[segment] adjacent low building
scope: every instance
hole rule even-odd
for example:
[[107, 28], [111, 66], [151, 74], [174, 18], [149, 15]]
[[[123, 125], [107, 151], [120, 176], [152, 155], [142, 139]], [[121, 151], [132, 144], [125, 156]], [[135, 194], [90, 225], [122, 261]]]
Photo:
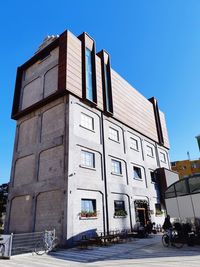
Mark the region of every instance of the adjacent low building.
[[196, 159], [198, 160], [187, 160], [177, 161], [171, 162], [171, 166], [173, 171], [178, 172], [180, 179], [187, 178], [196, 175], [200, 175], [200, 159]]
[[200, 219], [200, 208], [199, 204], [200, 200], [200, 175], [196, 175], [188, 178], [184, 178], [174, 183], [170, 186], [167, 189], [165, 193], [165, 200], [166, 204], [167, 212], [171, 217], [179, 219], [185, 221], [190, 220], [194, 221], [194, 217]]
[[17, 122], [9, 196], [6, 223], [6, 232], [22, 233], [55, 228], [60, 241], [64, 243], [74, 241], [84, 232], [106, 232], [113, 229], [133, 229], [138, 220], [144, 225], [149, 219], [158, 223], [163, 219], [162, 213], [163, 209], [160, 188], [164, 190], [179, 177], [170, 170], [169, 149], [169, 144], [164, 114], [159, 110], [156, 98], [146, 99], [117, 73], [112, 68], [109, 54], [104, 50], [96, 53], [94, 41], [86, 32], [77, 37], [67, 30], [59, 36], [47, 38], [34, 56], [18, 68], [12, 114], [12, 118]]

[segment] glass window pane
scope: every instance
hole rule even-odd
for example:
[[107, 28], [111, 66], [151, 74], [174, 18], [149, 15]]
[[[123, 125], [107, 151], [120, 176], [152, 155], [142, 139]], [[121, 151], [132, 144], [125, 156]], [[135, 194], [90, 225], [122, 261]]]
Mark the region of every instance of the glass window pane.
[[142, 179], [141, 168], [134, 166], [133, 169], [133, 178], [140, 179]]
[[166, 162], [166, 157], [165, 153], [161, 152], [160, 153], [160, 161], [164, 162], [165, 164]]
[[110, 127], [109, 128], [109, 138], [115, 141], [119, 141], [119, 134], [117, 130]]
[[130, 138], [131, 144], [131, 148], [137, 150], [138, 150], [138, 141], [136, 139], [132, 138]]
[[92, 199], [81, 199], [81, 211], [90, 212], [96, 212], [96, 200]]
[[91, 117], [83, 113], [81, 113], [81, 126], [91, 130], [94, 130], [94, 119]]
[[86, 50], [86, 98], [90, 100], [90, 101], [94, 101], [93, 89], [92, 72], [92, 53], [87, 47]]
[[189, 178], [188, 181], [189, 183], [190, 193], [199, 193], [200, 191], [200, 177], [192, 177], [194, 178]]
[[151, 171], [150, 170], [151, 182], [156, 183], [156, 181], [157, 183], [156, 176], [155, 172]]
[[172, 186], [171, 186], [166, 190], [165, 194], [165, 198], [169, 198], [176, 197], [175, 188], [173, 184]]
[[119, 174], [121, 174], [122, 173], [121, 168], [121, 162], [115, 160], [111, 160], [112, 173]]
[[147, 145], [146, 147], [147, 149], [147, 155], [153, 157], [153, 148], [152, 147]]
[[94, 162], [94, 153], [89, 152], [87, 151], [83, 151], [82, 149], [81, 154], [81, 165], [93, 168], [95, 167]]
[[109, 66], [106, 64], [104, 64], [104, 68], [105, 80], [105, 90], [106, 106], [106, 110], [112, 113], [112, 106], [111, 102], [112, 104], [111, 95], [111, 90], [108, 80], [108, 70]]
[[176, 195], [178, 196], [185, 195], [189, 193], [186, 185], [186, 181], [184, 180], [182, 181], [180, 181], [175, 184]]
[[122, 210], [126, 211], [125, 210], [125, 206], [124, 201], [115, 200], [114, 203], [114, 205], [115, 211]]

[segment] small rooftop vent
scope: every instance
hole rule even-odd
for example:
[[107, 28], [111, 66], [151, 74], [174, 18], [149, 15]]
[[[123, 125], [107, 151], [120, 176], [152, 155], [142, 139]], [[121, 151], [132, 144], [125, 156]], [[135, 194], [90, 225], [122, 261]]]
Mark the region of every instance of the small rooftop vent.
[[40, 45], [38, 49], [35, 53], [36, 54], [46, 47], [47, 46], [52, 42], [60, 36], [58, 35], [49, 35], [45, 37], [42, 44]]

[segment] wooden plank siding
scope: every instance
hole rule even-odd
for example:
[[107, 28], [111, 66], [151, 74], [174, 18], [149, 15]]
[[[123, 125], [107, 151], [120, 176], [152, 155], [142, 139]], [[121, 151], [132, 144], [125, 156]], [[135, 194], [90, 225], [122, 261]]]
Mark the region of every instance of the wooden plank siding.
[[[158, 137], [153, 107], [153, 104], [143, 96], [136, 90], [116, 72], [111, 69], [111, 77], [113, 101], [113, 117], [135, 130], [155, 141], [158, 142]], [[46, 96], [44, 91], [45, 75], [46, 72], [58, 64], [59, 56], [59, 48], [57, 43], [57, 45], [44, 60], [33, 61], [33, 64], [24, 64], [23, 74], [21, 84], [21, 90], [19, 91], [21, 95], [21, 99], [17, 105], [22, 106], [24, 95], [28, 99], [23, 107], [17, 111], [25, 110], [37, 104], [36, 102], [42, 102]], [[82, 66], [82, 50], [81, 41], [74, 35], [68, 31], [66, 33], [66, 48], [66, 87], [62, 89], [65, 94], [65, 89], [80, 98], [83, 98]], [[96, 76], [97, 98], [97, 108], [103, 111], [104, 107], [103, 98], [103, 93], [101, 60], [99, 56], [95, 55], [96, 65]], [[160, 118], [162, 127], [164, 142], [164, 146], [168, 148], [169, 144], [167, 131], [164, 114], [160, 111]], [[31, 84], [33, 91], [30, 87], [29, 83], [38, 77], [41, 78], [41, 82]], [[51, 75], [49, 75], [48, 82], [55, 78]], [[87, 37], [90, 46], [93, 42], [88, 38]], [[34, 93], [36, 86], [38, 90], [38, 94]], [[56, 92], [57, 88], [53, 89], [52, 94]], [[24, 92], [24, 87], [26, 90], [26, 95]], [[27, 84], [29, 87], [25, 87]]]
[[[125, 124], [129, 126], [139, 132], [158, 142], [158, 139], [153, 107], [152, 103], [142, 95], [136, 90], [126, 81], [117, 73], [113, 70], [111, 70], [112, 84], [113, 104], [113, 108], [114, 112], [113, 117]], [[82, 97], [82, 76], [81, 53], [81, 41], [74, 35], [68, 31], [67, 50], [67, 90], [71, 92], [79, 97]], [[103, 111], [102, 75], [101, 72], [101, 63], [100, 58], [96, 55], [97, 91], [97, 108]], [[167, 131], [164, 115], [161, 111], [160, 114], [165, 147], [169, 147]]]

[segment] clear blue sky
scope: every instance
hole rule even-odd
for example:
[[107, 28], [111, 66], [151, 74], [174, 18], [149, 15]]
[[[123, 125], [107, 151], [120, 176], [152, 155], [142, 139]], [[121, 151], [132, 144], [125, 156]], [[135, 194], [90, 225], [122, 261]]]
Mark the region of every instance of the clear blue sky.
[[187, 151], [190, 151], [191, 158], [198, 158], [200, 154], [196, 143], [195, 136], [200, 133], [200, 104], [200, 0], [120, 0], [95, 0], [80, 0], [68, 1], [64, 0], [54, 1], [49, 0], [43, 1], [26, 1], [15, 0], [11, 1], [2, 1], [0, 9], [1, 40], [0, 55], [0, 126], [0, 183], [9, 181], [16, 123], [10, 119], [17, 66], [23, 64], [35, 51], [46, 35], [58, 34], [67, 29], [77, 35], [86, 30], [96, 41], [97, 50], [106, 49], [111, 55], [112, 68], [114, 69], [147, 98], [154, 96], [158, 99], [160, 108], [165, 113], [166, 117], [171, 147], [171, 160], [181, 160], [187, 158]]

